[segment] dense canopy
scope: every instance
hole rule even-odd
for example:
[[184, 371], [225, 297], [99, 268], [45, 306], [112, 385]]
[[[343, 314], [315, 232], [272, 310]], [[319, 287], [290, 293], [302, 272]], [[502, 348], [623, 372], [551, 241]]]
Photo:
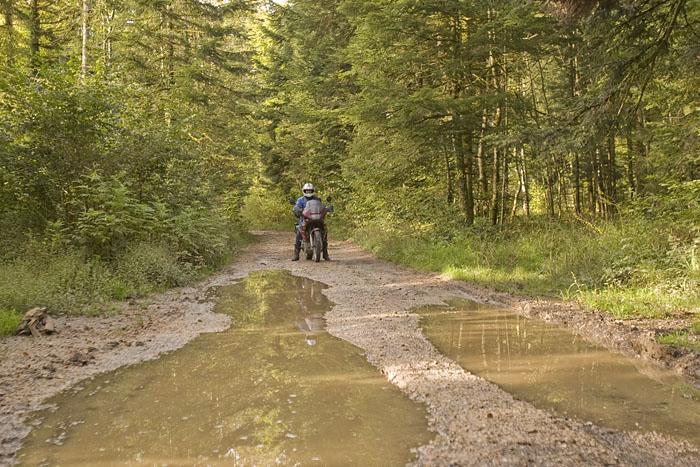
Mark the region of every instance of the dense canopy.
[[[232, 249], [231, 233], [253, 227], [292, 224], [287, 201], [308, 180], [335, 197], [344, 234], [377, 231], [450, 243], [473, 234], [481, 242], [522, 228], [524, 220], [548, 217], [547, 229], [574, 224], [602, 235], [606, 225], [644, 223], [635, 230], [618, 231], [619, 242], [607, 249], [604, 263], [612, 269], [580, 277], [568, 262], [556, 288], [624, 286], [655, 263], [670, 291], [699, 283], [700, 201], [700, 0], [527, 1], [523, 0], [300, 0], [283, 2], [244, 0], [0, 0], [0, 227], [4, 233], [0, 253], [6, 262], [14, 261], [28, 250], [69, 251], [114, 269], [135, 245], [160, 245], [159, 254], [174, 258], [176, 268], [200, 268], [221, 263]], [[22, 308], [32, 301], [24, 295], [3, 298], [0, 307]], [[620, 253], [625, 238], [636, 254]], [[181, 279], [159, 278], [158, 283], [178, 283]]]

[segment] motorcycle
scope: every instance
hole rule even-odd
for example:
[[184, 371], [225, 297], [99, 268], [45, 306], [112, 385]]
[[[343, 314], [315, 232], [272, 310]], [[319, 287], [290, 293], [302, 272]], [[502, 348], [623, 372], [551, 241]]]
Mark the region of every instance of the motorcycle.
[[[302, 248], [308, 261], [313, 258], [315, 262], [319, 262], [322, 254], [324, 241], [327, 240], [327, 230], [325, 224], [325, 217], [329, 212], [333, 212], [333, 206], [329, 205], [324, 205], [321, 200], [316, 199], [312, 199], [307, 202], [305, 207], [301, 214], [304, 220], [300, 228], [297, 224], [297, 229], [301, 228], [302, 240]], [[331, 202], [330, 195], [326, 200], [327, 204]], [[290, 199], [291, 204], [297, 203], [294, 199]]]

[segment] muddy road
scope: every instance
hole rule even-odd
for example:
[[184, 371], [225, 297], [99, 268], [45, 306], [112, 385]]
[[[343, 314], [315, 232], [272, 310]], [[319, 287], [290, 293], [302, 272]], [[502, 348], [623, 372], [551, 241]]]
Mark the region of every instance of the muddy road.
[[0, 464], [11, 464], [23, 437], [30, 431], [24, 419], [48, 397], [92, 375], [151, 358], [180, 347], [201, 333], [227, 329], [230, 317], [211, 312], [214, 305], [207, 293], [210, 287], [230, 284], [256, 270], [289, 270], [292, 274], [320, 281], [331, 286], [323, 292], [336, 305], [326, 316], [327, 332], [362, 348], [368, 360], [392, 383], [412, 399], [427, 406], [432, 442], [419, 447], [415, 465], [700, 465], [698, 448], [654, 434], [620, 432], [552, 416], [514, 397], [490, 383], [467, 372], [451, 360], [441, 355], [422, 335], [416, 314], [410, 312], [417, 307], [442, 304], [446, 299], [463, 298], [510, 307], [528, 316], [557, 322], [612, 349], [637, 357], [634, 362], [643, 372], [663, 365], [697, 383], [700, 365], [696, 354], [671, 350], [653, 343], [653, 328], [664, 324], [651, 322], [622, 323], [566, 305], [526, 299], [392, 265], [348, 243], [330, 243], [331, 262], [290, 262], [292, 233], [259, 232], [258, 241], [244, 250], [236, 262], [201, 283], [142, 300], [121, 304], [122, 311], [106, 317], [57, 317], [58, 334], [39, 338], [11, 337], [0, 341]]

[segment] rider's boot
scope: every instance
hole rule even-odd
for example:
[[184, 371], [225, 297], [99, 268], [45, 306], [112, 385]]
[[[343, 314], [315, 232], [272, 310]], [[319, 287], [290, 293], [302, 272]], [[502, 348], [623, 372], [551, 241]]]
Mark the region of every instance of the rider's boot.
[[323, 259], [326, 261], [330, 261], [330, 260], [327, 249], [328, 247], [327, 243], [326, 242], [323, 246], [323, 253], [322, 251]]
[[300, 257], [300, 248], [295, 246], [292, 261], [298, 261]]

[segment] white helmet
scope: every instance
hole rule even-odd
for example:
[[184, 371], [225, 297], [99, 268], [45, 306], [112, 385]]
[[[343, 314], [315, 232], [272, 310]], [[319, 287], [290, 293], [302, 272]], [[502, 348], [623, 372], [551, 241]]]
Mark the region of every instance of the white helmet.
[[311, 183], [307, 183], [303, 185], [302, 190], [303, 193], [306, 198], [310, 198], [314, 195], [314, 191], [315, 191], [313, 186]]

